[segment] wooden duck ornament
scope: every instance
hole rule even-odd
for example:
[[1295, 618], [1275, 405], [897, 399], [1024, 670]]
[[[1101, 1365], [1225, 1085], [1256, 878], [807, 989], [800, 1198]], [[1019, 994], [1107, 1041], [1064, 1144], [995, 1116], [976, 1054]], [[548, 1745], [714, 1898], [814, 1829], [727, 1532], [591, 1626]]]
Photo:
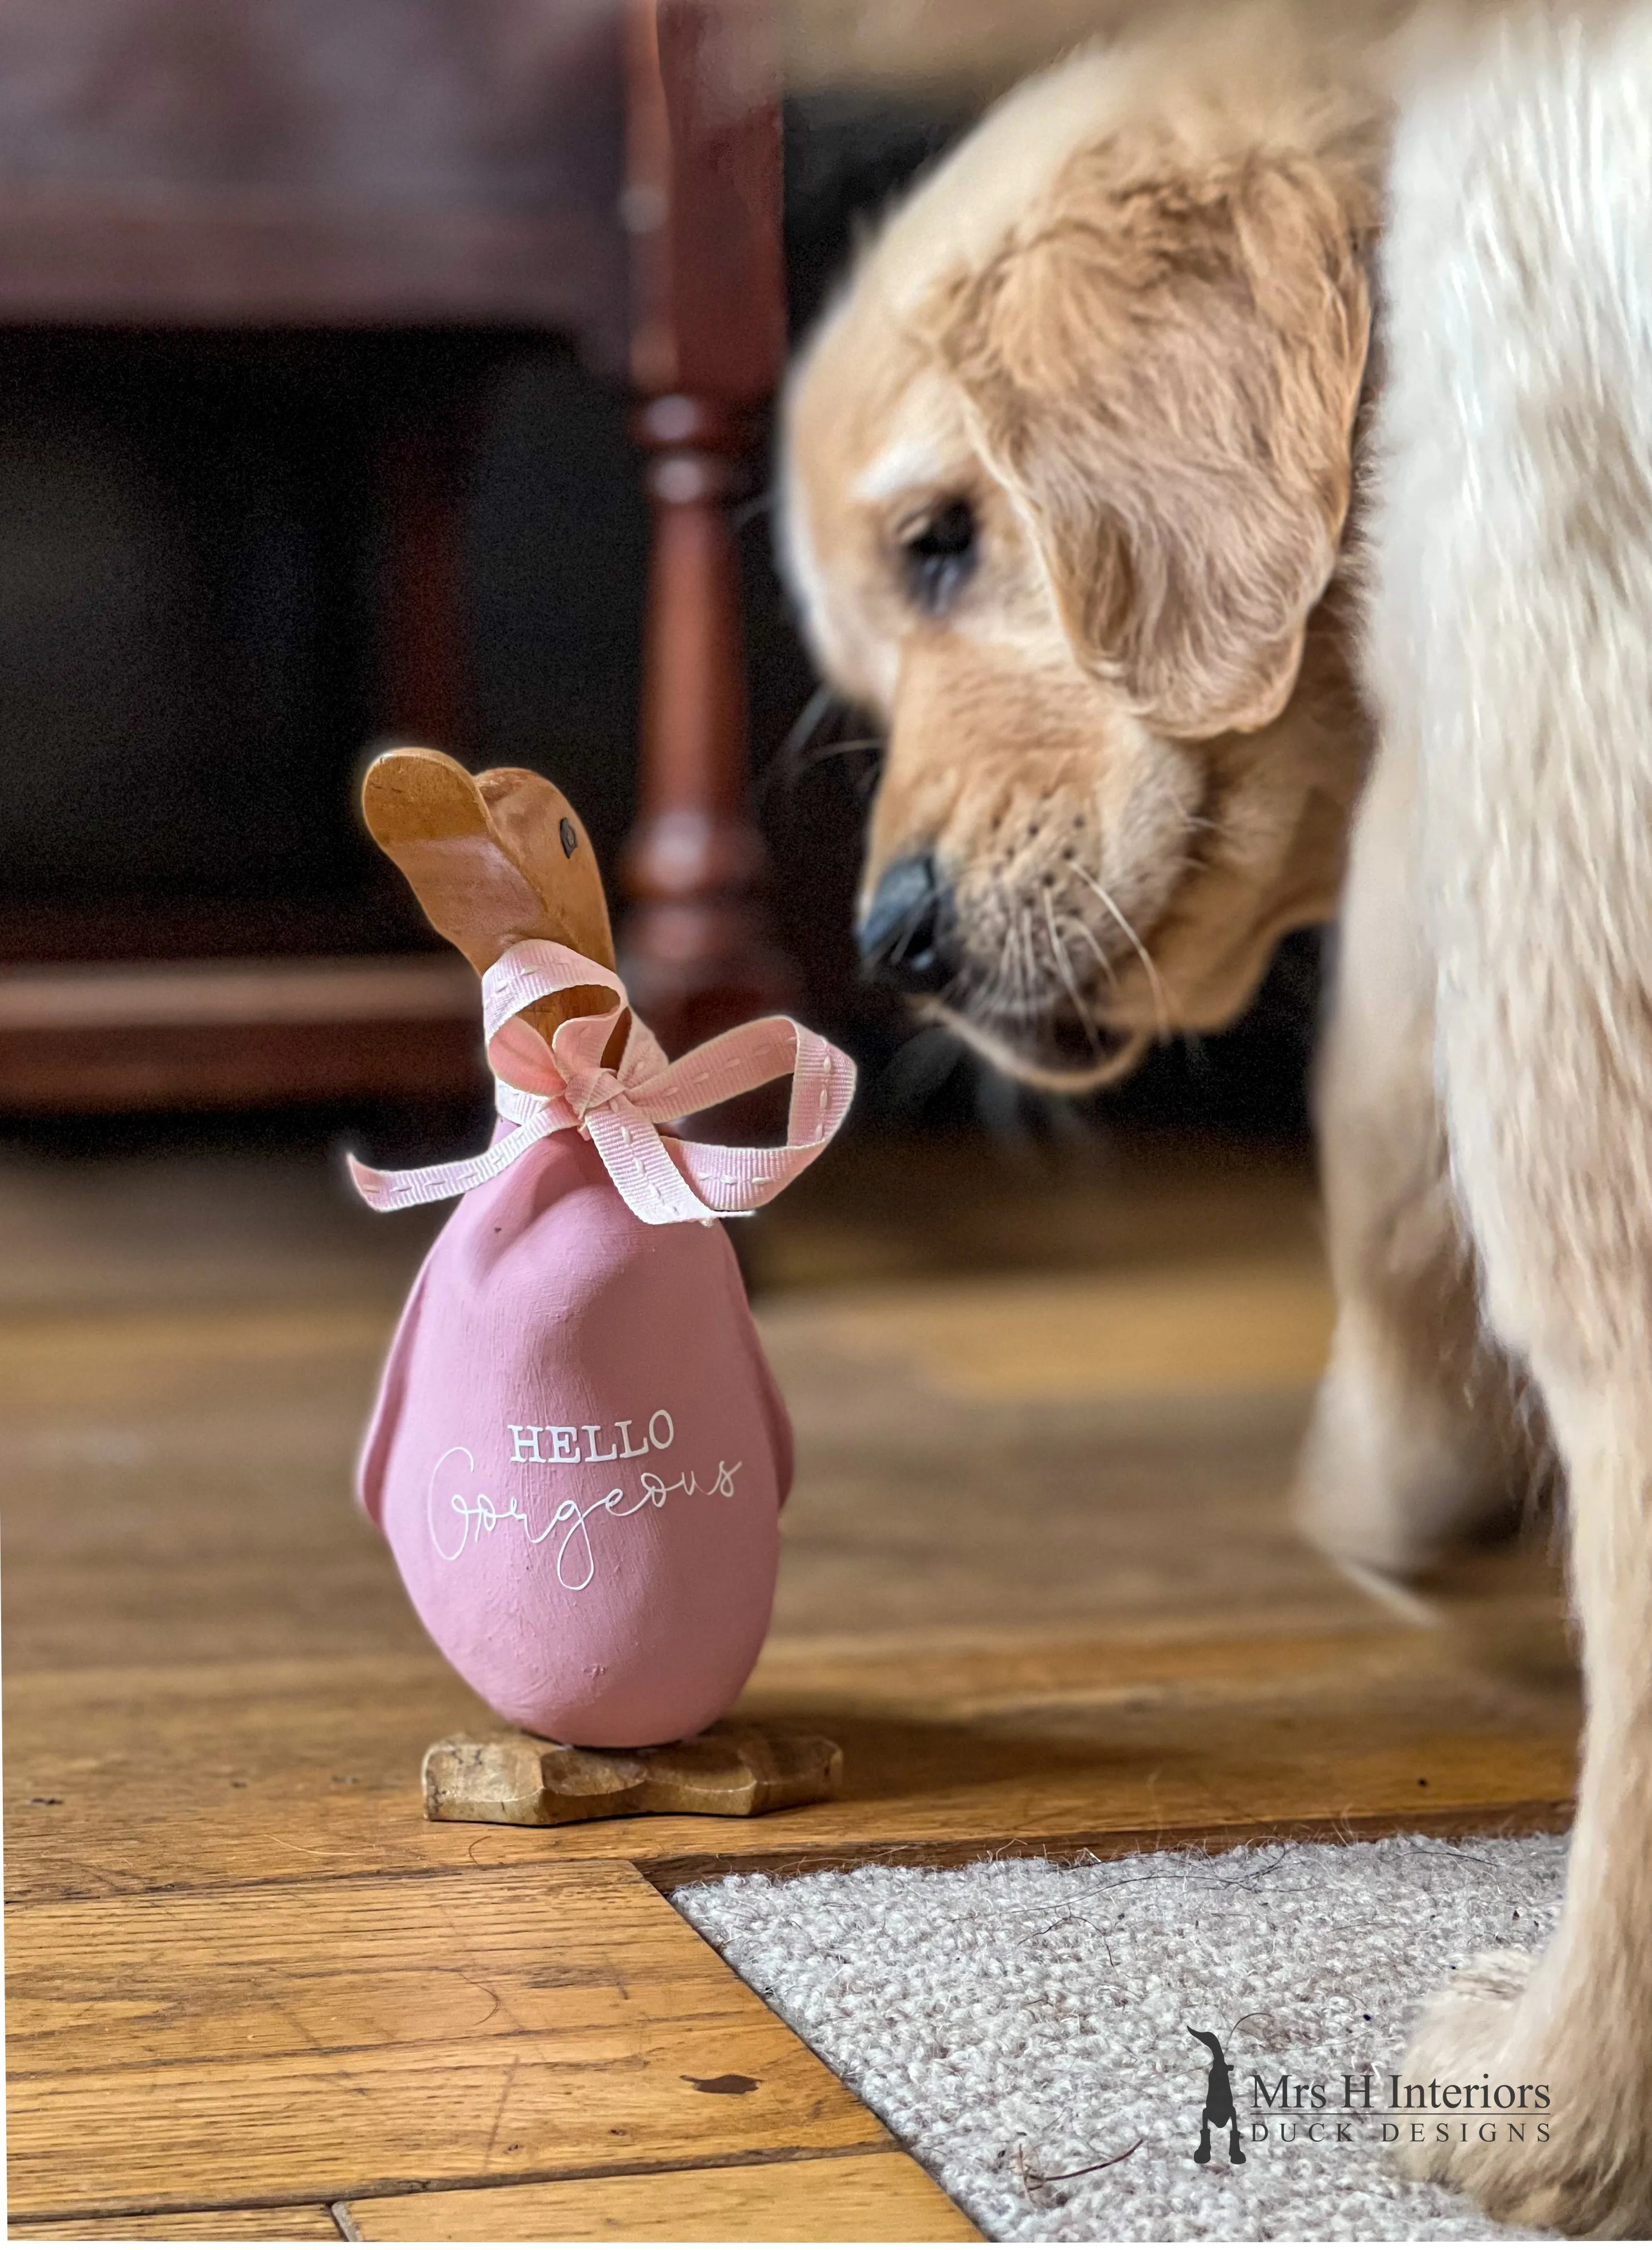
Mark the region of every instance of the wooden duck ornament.
[[[831, 1792], [837, 1768], [831, 1744], [780, 1740], [722, 1722], [752, 1671], [768, 1625], [791, 1456], [790, 1424], [754, 1331], [733, 1252], [718, 1219], [764, 1204], [823, 1149], [848, 1110], [854, 1067], [826, 1041], [783, 1018], [742, 1025], [671, 1063], [630, 1009], [615, 961], [601, 874], [578, 815], [549, 782], [523, 769], [472, 774], [437, 751], [403, 749], [378, 757], [365, 777], [362, 804], [370, 833], [407, 878], [431, 922], [478, 970], [500, 1119], [492, 1147], [474, 1158], [394, 1175], [351, 1163], [356, 1187], [375, 1209], [459, 1197], [416, 1279], [391, 1347], [359, 1467], [361, 1504], [389, 1542], [420, 1620], [455, 1669], [520, 1735], [437, 1744], [426, 1759], [427, 1809], [436, 1817], [551, 1822], [610, 1810], [761, 1810]], [[785, 1074], [792, 1079], [788, 1139], [781, 1148], [731, 1149], [678, 1138], [671, 1122]]]

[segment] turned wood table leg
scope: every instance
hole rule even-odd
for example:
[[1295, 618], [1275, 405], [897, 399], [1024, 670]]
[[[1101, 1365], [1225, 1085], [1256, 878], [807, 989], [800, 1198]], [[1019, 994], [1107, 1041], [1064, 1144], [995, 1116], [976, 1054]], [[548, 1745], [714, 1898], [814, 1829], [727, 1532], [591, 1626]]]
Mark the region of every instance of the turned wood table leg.
[[797, 982], [771, 935], [765, 904], [766, 859], [751, 800], [738, 561], [727, 505], [746, 486], [751, 418], [772, 392], [783, 364], [785, 337], [777, 66], [767, 0], [630, 0], [626, 218], [631, 235], [632, 377], [644, 401], [637, 418], [654, 521], [639, 765], [639, 819], [624, 858], [623, 884], [633, 909], [620, 930], [620, 964], [644, 1018], [671, 1053], [733, 1024], [796, 1001]]
[[795, 1004], [796, 979], [770, 936], [766, 908], [767, 854], [752, 809], [738, 562], [726, 504], [745, 483], [743, 418], [715, 403], [671, 394], [649, 403], [637, 418], [655, 523], [645, 642], [638, 823], [626, 850], [623, 877], [633, 907], [621, 941], [628, 982], [643, 1016], [672, 1053], [750, 1017]]

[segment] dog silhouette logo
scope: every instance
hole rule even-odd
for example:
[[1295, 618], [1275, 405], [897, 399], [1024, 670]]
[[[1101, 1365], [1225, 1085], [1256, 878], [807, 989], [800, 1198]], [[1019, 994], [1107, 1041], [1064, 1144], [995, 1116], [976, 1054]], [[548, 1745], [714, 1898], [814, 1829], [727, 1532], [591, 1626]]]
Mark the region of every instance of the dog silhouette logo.
[[1205, 2046], [1211, 2055], [1199, 2140], [1194, 2160], [1202, 2165], [1211, 2161], [1211, 2128], [1228, 2129], [1229, 2162], [1240, 2165], [1246, 2161], [1240, 2137], [1229, 2067], [1221, 2041], [1214, 2033], [1187, 2026], [1190, 2036]]

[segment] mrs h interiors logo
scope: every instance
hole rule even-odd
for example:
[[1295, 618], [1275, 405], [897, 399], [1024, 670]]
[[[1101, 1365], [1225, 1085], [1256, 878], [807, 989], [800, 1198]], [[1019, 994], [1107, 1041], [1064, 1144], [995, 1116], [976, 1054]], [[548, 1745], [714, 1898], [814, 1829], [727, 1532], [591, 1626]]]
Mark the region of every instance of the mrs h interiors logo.
[[1195, 2162], [1203, 2165], [1211, 2160], [1211, 2127], [1228, 2128], [1229, 2161], [1236, 2165], [1246, 2161], [1234, 2102], [1230, 2074], [1222, 2042], [1213, 2033], [1189, 2028], [1190, 2035], [1209, 2050], [1211, 2057]]
[[[1246, 2162], [1246, 2143], [1347, 2144], [1359, 2139], [1408, 2145], [1454, 2142], [1514, 2144], [1550, 2140], [1551, 2089], [1547, 2083], [1492, 2081], [1487, 2073], [1476, 2081], [1408, 2081], [1397, 2073], [1378, 2074], [1367, 2068], [1310, 2079], [1230, 2065], [1222, 2037], [1188, 2026], [1189, 2036], [1208, 2050], [1209, 2059], [1194, 2161], [1202, 2166], [1212, 2160], [1212, 2131], [1227, 2134], [1229, 2163]], [[1237, 2024], [1225, 2036], [1232, 2042]]]

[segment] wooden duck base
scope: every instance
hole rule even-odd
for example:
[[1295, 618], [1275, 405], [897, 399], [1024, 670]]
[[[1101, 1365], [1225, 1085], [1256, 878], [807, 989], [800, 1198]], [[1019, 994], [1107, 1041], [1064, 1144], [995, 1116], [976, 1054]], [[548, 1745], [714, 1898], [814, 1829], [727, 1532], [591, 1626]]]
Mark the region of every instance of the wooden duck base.
[[485, 1737], [457, 1736], [438, 1740], [425, 1754], [423, 1769], [426, 1817], [430, 1820], [542, 1826], [632, 1815], [686, 1813], [744, 1818], [830, 1799], [840, 1791], [843, 1760], [839, 1746], [822, 1736], [725, 1720], [691, 1739], [638, 1750], [585, 1750], [562, 1745], [515, 1729]]

